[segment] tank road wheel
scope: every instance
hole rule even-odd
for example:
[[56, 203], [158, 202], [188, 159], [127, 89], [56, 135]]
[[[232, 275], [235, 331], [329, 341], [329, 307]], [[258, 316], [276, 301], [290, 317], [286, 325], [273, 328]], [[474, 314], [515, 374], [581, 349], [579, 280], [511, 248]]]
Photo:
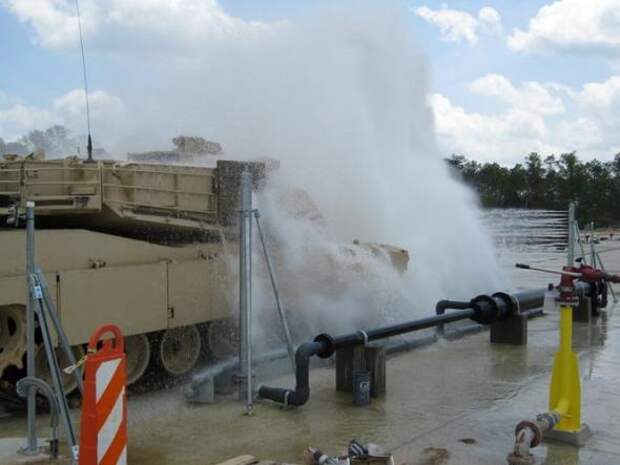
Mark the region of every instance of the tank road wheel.
[[151, 356], [151, 350], [149, 340], [145, 334], [136, 334], [124, 338], [126, 356], [127, 378], [127, 385], [131, 385], [140, 379], [143, 375], [148, 367]]
[[23, 368], [23, 357], [27, 349], [26, 340], [27, 336], [26, 317], [25, 307], [20, 305], [10, 305], [12, 306], [0, 307], [0, 377], [6, 367], [13, 365], [20, 369]]
[[[63, 349], [60, 347], [55, 348], [55, 353], [58, 361], [59, 367], [62, 372], [62, 381], [65, 393], [65, 395], [68, 395], [77, 389], [78, 384], [74, 374], [68, 375], [63, 370], [71, 364]], [[54, 387], [44, 347], [40, 345], [35, 356], [35, 370], [36, 376], [40, 378], [53, 388]], [[71, 346], [76, 362], [84, 356], [85, 352], [81, 345]]]
[[175, 376], [183, 375], [188, 372], [194, 367], [200, 356], [201, 352], [201, 338], [198, 328], [193, 325], [180, 327], [165, 330], [159, 338], [158, 355], [159, 363], [164, 370], [168, 373]]
[[238, 354], [239, 346], [238, 342], [239, 340], [238, 326], [236, 322], [231, 319], [223, 319], [210, 322], [207, 331], [207, 343], [210, 350], [214, 357], [218, 359], [226, 359]]

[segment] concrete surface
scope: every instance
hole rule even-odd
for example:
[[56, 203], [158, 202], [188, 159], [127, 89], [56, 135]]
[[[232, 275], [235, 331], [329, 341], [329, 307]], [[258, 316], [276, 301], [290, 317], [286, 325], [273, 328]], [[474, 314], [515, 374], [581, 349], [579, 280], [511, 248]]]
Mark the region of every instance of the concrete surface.
[[[17, 452], [24, 447], [26, 442], [24, 437], [6, 437], [0, 439], [0, 464], [30, 465], [45, 464], [50, 462], [50, 456], [46, 453], [47, 449], [47, 440], [42, 438], [38, 439], [41, 446], [41, 453], [34, 455], [25, 455]], [[66, 462], [61, 459], [54, 462], [59, 465]]]
[[[129, 405], [129, 463], [156, 465], [214, 464], [240, 454], [291, 462], [301, 462], [303, 450], [310, 445], [335, 454], [341, 451], [352, 438], [378, 443], [395, 454], [397, 464], [418, 465], [498, 465], [506, 463], [506, 456], [512, 448], [515, 426], [521, 419], [531, 419], [547, 409], [549, 381], [553, 355], [558, 344], [558, 313], [530, 321], [527, 346], [491, 345], [487, 331], [449, 342], [445, 341], [390, 358], [387, 363], [387, 395], [381, 399], [374, 399], [369, 407], [354, 407], [349, 393], [335, 393], [335, 368], [318, 368], [311, 372], [311, 399], [304, 407], [286, 410], [267, 402], [257, 402], [254, 417], [244, 416], [244, 406], [231, 397], [213, 405], [189, 405], [184, 402], [180, 387], [131, 397]], [[539, 464], [554, 465], [620, 465], [620, 319], [611, 305], [593, 324], [575, 323], [574, 340], [580, 359], [583, 398], [582, 420], [592, 428], [593, 438], [581, 449], [558, 443], [544, 443], [533, 450]], [[15, 437], [25, 433], [25, 417], [0, 421], [0, 437]], [[293, 386], [291, 375], [258, 380], [262, 383], [279, 386]], [[48, 423], [48, 419], [42, 415], [38, 421], [42, 429]], [[610, 260], [610, 269], [618, 269], [618, 262]], [[2, 465], [17, 463], [1, 460]]]
[[[529, 346], [490, 345], [487, 331], [450, 342], [441, 341], [435, 345], [391, 358], [387, 366], [387, 396], [374, 400], [369, 408], [354, 407], [349, 393], [335, 393], [335, 373], [333, 368], [317, 368], [311, 372], [312, 395], [310, 401], [301, 408], [286, 410], [266, 402], [257, 403], [255, 417], [245, 417], [243, 406], [230, 397], [214, 405], [186, 405], [178, 388], [133, 397], [130, 402], [129, 464], [212, 464], [242, 453], [290, 462], [300, 461], [303, 449], [311, 445], [336, 454], [353, 438], [377, 443], [394, 452], [398, 464], [419, 465], [496, 465], [503, 464], [512, 445], [514, 428], [520, 420], [533, 417], [547, 409], [547, 393], [553, 353], [558, 342], [557, 315], [553, 314], [530, 322]], [[614, 465], [620, 463], [620, 325], [612, 308], [591, 326], [575, 323], [575, 341], [580, 354], [583, 383], [583, 421], [590, 425], [594, 435], [584, 448], [578, 449], [561, 444], [545, 444], [533, 450], [540, 463], [551, 465]], [[2, 422], [1, 434], [14, 435], [25, 428], [25, 418]], [[292, 376], [269, 380], [274, 385], [292, 385]], [[46, 417], [41, 417], [42, 428]]]

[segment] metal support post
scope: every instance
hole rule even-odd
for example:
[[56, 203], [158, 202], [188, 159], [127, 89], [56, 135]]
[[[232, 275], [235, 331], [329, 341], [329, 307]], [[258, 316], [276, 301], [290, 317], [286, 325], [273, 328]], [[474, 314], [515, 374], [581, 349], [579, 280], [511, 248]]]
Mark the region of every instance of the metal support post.
[[[29, 201], [26, 205], [26, 287], [28, 295], [27, 316], [27, 376], [31, 378], [35, 378], [35, 303], [34, 297], [30, 291], [30, 276], [34, 272], [35, 264], [35, 203]], [[36, 426], [36, 388], [29, 386], [27, 392], [27, 443], [22, 452], [27, 455], [34, 455], [38, 453]]]
[[54, 347], [49, 325], [47, 319], [43, 293], [40, 282], [36, 273], [29, 275], [30, 281], [30, 292], [35, 303], [35, 309], [40, 326], [43, 343], [52, 380], [67, 437], [68, 444], [73, 454], [74, 464], [77, 460], [77, 442], [70, 413], [70, 409], [66, 397], [62, 381], [62, 373], [58, 361], [54, 352]]
[[[599, 252], [596, 252], [596, 256], [601, 269], [604, 273], [607, 273], [606, 269], [600, 256]], [[616, 295], [614, 290], [613, 285], [609, 284], [608, 288], [612, 296], [614, 303], [618, 303], [618, 299]]]
[[575, 206], [574, 202], [570, 202], [568, 212], [568, 237], [567, 260], [567, 266], [573, 266], [575, 256], [574, 252], [575, 240]]
[[591, 266], [595, 268], [597, 268], [597, 260], [595, 248], [594, 233], [594, 223], [590, 223], [590, 246], [591, 262]]
[[284, 312], [272, 263], [270, 255], [266, 245], [264, 236], [259, 218], [260, 218], [260, 214], [257, 209], [254, 212], [257, 229], [264, 254], [265, 260], [269, 275], [279, 316], [282, 324], [287, 346], [287, 349], [292, 367], [294, 374], [295, 372], [295, 351], [288, 323]]
[[250, 173], [245, 169], [240, 176], [240, 234], [239, 238], [240, 250], [240, 268], [239, 277], [240, 281], [239, 294], [240, 323], [239, 328], [239, 400], [246, 400], [247, 414], [253, 414], [252, 369], [252, 336], [251, 319], [252, 297], [252, 182]]
[[51, 318], [54, 329], [59, 340], [59, 343], [69, 362], [71, 370], [65, 372], [74, 376], [80, 392], [83, 393], [83, 386], [82, 371], [76, 360], [65, 332], [58, 317], [58, 312], [54, 303], [49, 294], [49, 287], [42, 272], [39, 268], [35, 268], [35, 274], [41, 289], [43, 302], [47, 315]]
[[575, 220], [574, 226], [575, 236], [577, 239], [577, 243], [579, 246], [581, 254], [579, 257], [575, 257], [581, 259], [581, 263], [588, 265], [588, 256], [586, 255], [584, 247], [583, 242], [581, 239], [581, 231], [577, 222]]

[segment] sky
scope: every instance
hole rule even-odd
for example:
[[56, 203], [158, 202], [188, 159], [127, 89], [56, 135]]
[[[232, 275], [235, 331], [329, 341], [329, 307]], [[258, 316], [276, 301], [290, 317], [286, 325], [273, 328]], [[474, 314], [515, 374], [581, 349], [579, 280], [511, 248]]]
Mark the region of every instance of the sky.
[[[460, 154], [482, 161], [497, 161], [505, 165], [522, 160], [527, 153], [556, 154], [576, 150], [580, 158], [609, 160], [620, 151], [620, 0], [498, 1], [443, 1], [403, 2], [402, 12], [428, 72], [427, 104], [434, 117], [437, 144], [442, 155]], [[80, 0], [87, 56], [91, 111], [94, 127], [112, 141], [120, 126], [134, 127], [136, 117], [128, 111], [130, 93], [149, 90], [153, 96], [166, 92], [164, 82], [127, 69], [127, 62], [150, 64], [143, 72], [169, 74], [165, 66], [194, 71], [194, 59], [212, 46], [253, 40], [336, 2], [300, 0], [294, 2], [283, 0]], [[85, 132], [81, 66], [74, 0], [0, 0], [0, 137], [10, 141], [31, 130], [62, 123], [78, 135]]]

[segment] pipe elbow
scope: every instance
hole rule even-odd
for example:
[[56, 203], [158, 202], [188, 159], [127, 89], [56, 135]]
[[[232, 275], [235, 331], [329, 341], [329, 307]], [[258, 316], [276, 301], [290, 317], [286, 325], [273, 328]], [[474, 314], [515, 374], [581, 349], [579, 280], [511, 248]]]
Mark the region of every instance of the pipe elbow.
[[507, 457], [507, 461], [509, 465], [528, 465], [534, 463], [534, 456], [530, 453], [531, 448], [537, 447], [542, 441], [544, 434], [552, 429], [560, 421], [560, 416], [555, 410], [538, 415], [535, 421], [524, 420], [519, 423], [515, 429], [515, 442], [513, 450]]
[[310, 358], [315, 355], [321, 355], [325, 348], [323, 343], [314, 341], [302, 344], [297, 350], [295, 355], [296, 367], [296, 384], [295, 389], [288, 389], [265, 386], [261, 386], [258, 390], [258, 397], [264, 399], [268, 399], [279, 403], [285, 406], [299, 406], [303, 405], [308, 401], [310, 394], [309, 378]]

